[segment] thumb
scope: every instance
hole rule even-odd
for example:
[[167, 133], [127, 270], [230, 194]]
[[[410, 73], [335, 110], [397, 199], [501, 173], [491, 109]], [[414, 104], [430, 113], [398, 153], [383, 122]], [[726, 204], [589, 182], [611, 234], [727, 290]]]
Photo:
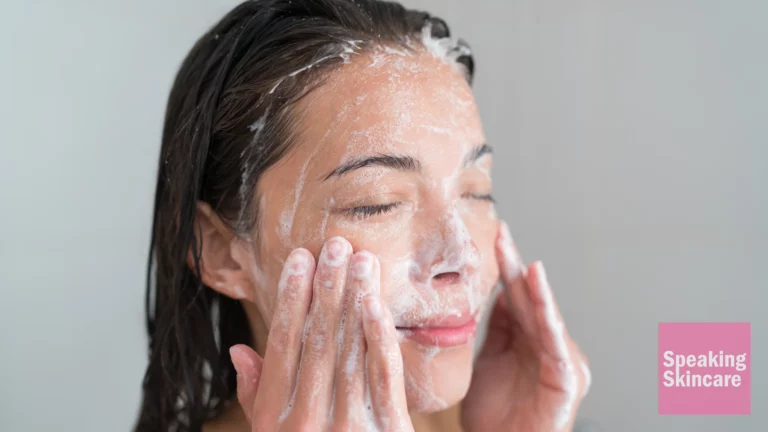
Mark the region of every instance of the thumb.
[[255, 351], [248, 346], [240, 344], [230, 347], [230, 356], [235, 369], [237, 373], [237, 394], [238, 400], [250, 424], [252, 413], [262, 369], [263, 361]]

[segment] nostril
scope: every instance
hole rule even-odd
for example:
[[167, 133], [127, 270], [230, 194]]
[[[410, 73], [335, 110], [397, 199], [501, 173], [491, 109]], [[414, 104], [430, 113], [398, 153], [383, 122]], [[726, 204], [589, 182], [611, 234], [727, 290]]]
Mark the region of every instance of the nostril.
[[454, 284], [459, 282], [460, 278], [460, 274], [457, 272], [443, 272], [445, 273], [440, 273], [434, 276], [433, 277], [433, 282], [436, 282], [440, 284]]

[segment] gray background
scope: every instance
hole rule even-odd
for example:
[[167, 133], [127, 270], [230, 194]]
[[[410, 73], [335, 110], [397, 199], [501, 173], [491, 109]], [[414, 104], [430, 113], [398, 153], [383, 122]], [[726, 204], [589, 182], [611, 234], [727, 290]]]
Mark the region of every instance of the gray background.
[[[768, 3], [762, 0], [715, 1], [699, 0], [538, 0], [486, 1], [432, 0], [405, 2], [440, 15], [474, 47], [478, 69], [476, 92], [489, 138], [497, 153], [495, 182], [500, 214], [509, 221], [525, 259], [544, 259], [570, 332], [590, 358], [595, 381], [580, 413], [594, 431], [766, 431], [768, 401], [766, 363], [768, 203], [766, 197], [768, 150]], [[236, 2], [195, 0], [4, 1], [0, 7], [0, 290], [0, 431], [127, 431], [135, 416], [146, 354], [141, 307], [153, 187], [165, 100], [176, 68], [195, 39]], [[752, 417], [664, 417], [657, 415], [656, 350], [658, 321], [750, 321], [752, 325]]]

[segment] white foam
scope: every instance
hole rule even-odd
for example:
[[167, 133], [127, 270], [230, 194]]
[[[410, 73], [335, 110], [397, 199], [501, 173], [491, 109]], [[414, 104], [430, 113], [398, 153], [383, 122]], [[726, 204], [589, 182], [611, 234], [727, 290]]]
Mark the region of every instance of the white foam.
[[240, 209], [237, 221], [238, 225], [242, 224], [248, 204], [247, 200], [249, 185], [249, 179], [252, 173], [252, 167], [251, 167], [246, 153], [249, 151], [253, 151], [258, 144], [258, 140], [266, 124], [267, 117], [269, 113], [269, 106], [262, 116], [249, 126], [249, 130], [254, 133], [250, 146], [245, 147], [240, 155], [241, 159], [244, 159], [243, 169], [241, 175], [241, 183], [239, 189], [240, 205]]
[[457, 39], [448, 37], [444, 38], [436, 38], [432, 36], [432, 23], [428, 23], [422, 30], [421, 35], [421, 42], [430, 54], [450, 64], [460, 71], [465, 74], [468, 72], [461, 64], [456, 61], [460, 56], [471, 55], [471, 50], [466, 46], [459, 44]]
[[286, 78], [293, 77], [303, 72], [311, 69], [328, 60], [335, 58], [341, 58], [344, 64], [348, 64], [350, 60], [350, 56], [356, 53], [359, 48], [358, 44], [362, 42], [358, 40], [351, 40], [341, 43], [341, 53], [327, 55], [290, 73], [286, 76], [279, 79], [274, 85], [268, 93], [271, 95]]

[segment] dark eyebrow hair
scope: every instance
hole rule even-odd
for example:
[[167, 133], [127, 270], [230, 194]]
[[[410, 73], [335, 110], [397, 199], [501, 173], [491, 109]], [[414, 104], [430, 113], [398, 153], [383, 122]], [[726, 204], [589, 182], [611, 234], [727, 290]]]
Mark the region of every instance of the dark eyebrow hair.
[[416, 172], [421, 170], [421, 166], [420, 162], [411, 156], [407, 156], [387, 154], [376, 154], [378, 155], [364, 157], [347, 162], [336, 168], [323, 178], [323, 181], [335, 176], [341, 176], [346, 173], [357, 169], [369, 166], [381, 166], [403, 171], [411, 171]]
[[493, 152], [492, 147], [487, 144], [488, 143], [484, 143], [479, 145], [472, 149], [472, 150], [465, 158], [463, 166], [466, 166], [473, 162], [477, 161], [481, 157], [486, 154], [492, 154]]

